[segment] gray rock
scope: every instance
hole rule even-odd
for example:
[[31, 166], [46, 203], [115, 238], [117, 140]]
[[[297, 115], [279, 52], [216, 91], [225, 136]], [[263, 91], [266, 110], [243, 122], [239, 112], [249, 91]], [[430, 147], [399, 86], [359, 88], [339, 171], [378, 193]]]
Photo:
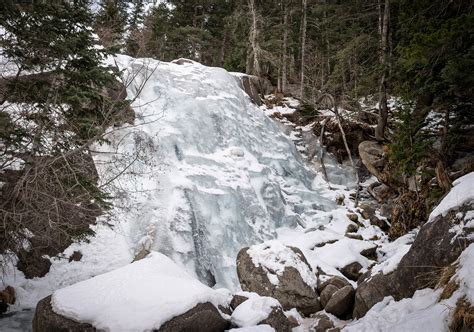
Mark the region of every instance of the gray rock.
[[[163, 332], [174, 332], [178, 331], [199, 332], [220, 332], [229, 328], [229, 322], [224, 319], [216, 308], [210, 303], [201, 303], [196, 306], [185, 313], [174, 318], [163, 324], [158, 331]], [[89, 324], [76, 322], [54, 312], [51, 306], [51, 295], [38, 302], [33, 321], [33, 332], [50, 332], [54, 331], [63, 332], [96, 332], [96, 328]]]
[[348, 213], [347, 216], [352, 222], [356, 222], [357, 224], [358, 220], [358, 215], [355, 213]]
[[373, 247], [365, 249], [360, 252], [361, 255], [367, 258], [372, 260], [376, 260], [377, 258], [376, 249], [377, 251], [377, 246], [373, 246]]
[[371, 174], [375, 176], [380, 182], [384, 182], [385, 178], [383, 174], [383, 170], [385, 165], [387, 161], [384, 155], [383, 145], [375, 141], [364, 141], [359, 144], [358, 149], [361, 160]]
[[258, 325], [265, 325], [265, 324], [269, 325], [274, 328], [276, 332], [291, 332], [292, 328], [296, 327], [286, 316], [283, 311], [282, 308], [278, 307], [279, 308], [273, 308], [273, 309], [267, 318], [258, 323]]
[[359, 271], [362, 269], [362, 265], [358, 262], [353, 262], [340, 269], [340, 272], [346, 277], [351, 280], [355, 281], [359, 280], [357, 279], [363, 274]]
[[336, 317], [344, 319], [351, 315], [354, 305], [354, 298], [355, 292], [352, 286], [345, 286], [334, 293], [327, 304], [326, 303], [325, 310], [330, 313], [336, 316]]
[[247, 300], [249, 298], [241, 295], [233, 295], [233, 297], [230, 303], [230, 307], [233, 309], [231, 310], [235, 310], [235, 308]]
[[349, 233], [354, 233], [358, 231], [359, 227], [355, 224], [349, 224], [347, 227], [346, 232]]
[[330, 284], [324, 288], [320, 294], [320, 302], [322, 307], [324, 308], [329, 301], [333, 295], [335, 293], [340, 289], [334, 285]]
[[338, 276], [334, 276], [329, 279], [325, 281], [325, 282], [318, 286], [318, 290], [321, 292], [323, 291], [325, 287], [329, 285], [333, 285], [337, 287], [337, 289], [339, 289], [349, 285], [350, 286], [351, 284], [344, 278]]
[[353, 314], [354, 318], [361, 318], [374, 305], [379, 302], [386, 296], [392, 296], [397, 300], [413, 296], [414, 292], [433, 284], [437, 279], [440, 270], [453, 263], [467, 246], [474, 242], [469, 235], [473, 233], [473, 229], [465, 228], [458, 234], [449, 230], [458, 225], [463, 218], [457, 218], [456, 214], [460, 213], [463, 217], [467, 211], [474, 210], [474, 202], [465, 204], [451, 211], [445, 216], [439, 216], [429, 223], [423, 224], [411, 248], [401, 260], [395, 271], [387, 275], [378, 274], [361, 282], [356, 290], [355, 303]]
[[330, 329], [334, 328], [334, 325], [330, 318], [325, 314], [323, 313], [319, 313], [314, 317], [318, 319], [318, 320], [315, 326], [313, 327], [315, 332], [325, 332], [329, 330]]
[[[237, 257], [237, 271], [242, 290], [256, 293], [262, 296], [268, 296], [277, 299], [285, 310], [295, 308], [304, 315], [309, 315], [320, 310], [321, 306], [319, 301], [317, 292], [311, 287], [305, 283], [298, 271], [292, 267], [286, 267], [281, 276], [278, 276], [279, 282], [278, 286], [271, 283], [268, 278], [265, 270], [260, 266], [256, 267], [247, 252], [248, 248], [243, 248], [239, 253]], [[301, 251], [296, 248], [291, 248], [301, 259], [309, 267], [305, 258]]]
[[54, 331], [61, 332], [95, 332], [96, 330], [92, 325], [84, 323], [79, 323], [60, 315], [56, 314], [53, 310], [51, 306], [51, 296], [49, 296], [38, 302], [33, 320], [32, 325], [33, 332], [50, 332]]
[[183, 314], [173, 318], [162, 325], [158, 331], [161, 332], [174, 332], [178, 331], [189, 332], [220, 332], [224, 331], [230, 327], [230, 323], [223, 318], [222, 317], [219, 312], [211, 303], [207, 302], [208, 303], [201, 303]]

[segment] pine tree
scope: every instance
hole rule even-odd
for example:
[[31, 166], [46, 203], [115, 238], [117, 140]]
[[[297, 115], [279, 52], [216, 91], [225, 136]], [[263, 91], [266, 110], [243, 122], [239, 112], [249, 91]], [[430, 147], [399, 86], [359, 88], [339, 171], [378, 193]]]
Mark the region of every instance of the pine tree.
[[100, 8], [95, 19], [95, 25], [94, 23], [95, 30], [98, 35], [101, 42], [106, 48], [109, 48], [114, 51], [121, 51], [124, 43], [123, 39], [127, 22], [127, 4], [125, 0], [101, 0], [100, 4]]
[[[1, 81], [4, 88], [0, 115], [9, 125], [8, 130], [2, 131], [5, 145], [1, 153], [1, 175], [10, 174], [0, 180], [6, 184], [0, 190], [0, 218], [5, 221], [0, 227], [0, 252], [11, 250], [23, 257], [37, 257], [40, 261], [46, 247], [49, 255], [62, 251], [72, 239], [90, 232], [89, 226], [102, 211], [108, 207], [107, 196], [97, 185], [97, 177], [89, 149], [90, 144], [101, 141], [106, 128], [114, 124], [120, 106], [106, 96], [105, 89], [116, 82], [116, 73], [101, 64], [107, 52], [98, 47], [91, 27], [93, 18], [87, 1], [42, 2], [31, 5], [7, 5], [0, 13], [0, 19], [3, 31], [0, 42], [3, 56], [18, 67], [18, 71]], [[33, 254], [23, 254], [24, 229], [28, 229], [34, 236], [31, 240]], [[19, 170], [8, 170], [11, 163], [18, 163], [24, 166]]]

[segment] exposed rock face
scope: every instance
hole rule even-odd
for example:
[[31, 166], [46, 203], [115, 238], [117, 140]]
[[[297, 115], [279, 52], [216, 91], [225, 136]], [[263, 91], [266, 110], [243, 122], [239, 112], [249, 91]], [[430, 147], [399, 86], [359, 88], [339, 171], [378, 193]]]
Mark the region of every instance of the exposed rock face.
[[359, 144], [358, 149], [361, 160], [371, 174], [375, 176], [379, 181], [383, 183], [387, 183], [387, 178], [383, 171], [385, 166], [387, 162], [384, 155], [383, 145], [375, 141], [364, 141]]
[[440, 269], [453, 263], [467, 246], [474, 241], [469, 235], [474, 233], [474, 228], [462, 227], [461, 223], [467, 211], [474, 210], [474, 201], [449, 212], [444, 216], [440, 215], [430, 222], [422, 226], [411, 248], [401, 260], [396, 270], [387, 275], [378, 274], [361, 282], [356, 291], [353, 316], [359, 318], [365, 315], [368, 310], [386, 296], [392, 296], [397, 300], [413, 296], [414, 291], [431, 286], [437, 279]]
[[288, 319], [281, 308], [282, 307], [277, 307], [279, 308], [274, 308], [270, 313], [268, 317], [260, 322], [258, 325], [262, 325], [267, 324], [274, 328], [276, 332], [291, 332], [293, 327], [297, 327]]
[[241, 75], [239, 76], [235, 76], [242, 89], [247, 93], [254, 104], [261, 106], [263, 102], [260, 96], [270, 93], [272, 89], [271, 83], [264, 79], [256, 76], [250, 75]]
[[211, 303], [207, 302], [208, 303], [200, 303], [190, 310], [183, 314], [173, 318], [161, 326], [159, 330], [161, 332], [190, 331], [203, 332], [219, 332], [224, 331], [230, 327], [230, 323], [223, 318], [222, 317], [219, 312]]
[[[247, 251], [250, 248], [243, 248], [239, 253], [237, 257], [237, 272], [241, 286], [244, 291], [254, 292], [262, 296], [268, 296], [277, 299], [281, 304], [285, 310], [295, 308], [305, 315], [318, 312], [321, 308], [317, 292], [304, 281], [297, 269], [293, 267], [289, 266], [285, 268], [282, 274], [278, 276], [279, 281], [278, 285], [271, 283], [264, 268], [260, 266], [256, 267]], [[309, 267], [304, 256], [300, 250], [296, 248], [291, 248], [302, 260]]]
[[2, 291], [0, 291], [0, 315], [8, 310], [9, 305], [14, 304], [16, 300], [15, 291], [13, 287], [9, 286], [8, 286]]
[[230, 303], [230, 308], [231, 306], [232, 310], [236, 310], [234, 309], [245, 301], [248, 300], [248, 297], [240, 295], [234, 295]]
[[352, 286], [345, 286], [334, 293], [326, 305], [325, 308], [326, 311], [338, 317], [343, 318], [350, 317], [351, 315], [354, 304], [354, 298], [355, 292]]
[[326, 311], [340, 318], [345, 319], [350, 318], [351, 316], [354, 305], [354, 299], [355, 291], [348, 281], [340, 277], [334, 276], [319, 286], [318, 288], [321, 292], [320, 300], [323, 307]]
[[79, 332], [95, 332], [96, 330], [92, 325], [83, 323], [79, 323], [57, 314], [54, 312], [51, 306], [51, 296], [48, 296], [40, 301], [37, 305], [32, 325], [33, 332], [47, 332], [56, 331]]
[[[216, 308], [209, 302], [199, 304], [185, 313], [175, 317], [162, 325], [159, 330], [163, 332], [188, 331], [205, 332], [220, 332], [229, 328], [229, 322], [224, 319]], [[97, 331], [95, 327], [89, 324], [76, 322], [54, 312], [51, 306], [51, 296], [48, 296], [39, 302], [36, 308], [35, 315], [33, 321], [33, 332], [47, 332], [56, 331], [79, 332], [93, 332]]]

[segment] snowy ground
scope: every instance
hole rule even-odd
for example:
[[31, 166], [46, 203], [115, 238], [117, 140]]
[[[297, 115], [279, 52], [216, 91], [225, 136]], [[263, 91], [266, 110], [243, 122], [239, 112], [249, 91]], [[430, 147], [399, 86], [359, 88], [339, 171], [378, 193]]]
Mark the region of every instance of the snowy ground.
[[[349, 198], [354, 184], [350, 168], [339, 166], [329, 155], [327, 161], [331, 190], [318, 171], [318, 165], [307, 160], [321, 148], [307, 128], [296, 128], [280, 123], [252, 104], [231, 75], [222, 69], [205, 67], [197, 63], [176, 64], [118, 56], [117, 61], [125, 70], [125, 78], [129, 83], [129, 96], [136, 97], [134, 107], [137, 114], [137, 125], [124, 127], [110, 134], [111, 145], [96, 146], [94, 156], [102, 180], [116, 197], [114, 210], [94, 229], [97, 235], [86, 242], [72, 244], [61, 258], [52, 258], [51, 271], [43, 278], [28, 280], [17, 270], [9, 265], [3, 284], [14, 286], [19, 300], [11, 310], [19, 313], [0, 320], [0, 331], [25, 331], [33, 311], [20, 311], [34, 308], [37, 302], [54, 291], [128, 265], [141, 249], [158, 251], [176, 263], [177, 268], [186, 270], [188, 275], [213, 288], [224, 287], [232, 291], [240, 290], [235, 270], [235, 261], [238, 250], [245, 246], [273, 239], [301, 249], [314, 270], [319, 267], [329, 274], [341, 275], [338, 269], [356, 260], [366, 269], [375, 265], [374, 269], [387, 273], [394, 269], [414, 238], [416, 231], [390, 244], [380, 229], [362, 218]], [[366, 316], [373, 317], [352, 326], [353, 331], [394, 325], [373, 325], [384, 310], [394, 310], [393, 321], [426, 305], [434, 306], [434, 294], [427, 291], [410, 301], [410, 306], [386, 300]], [[354, 224], [347, 216], [348, 212], [357, 213], [362, 226], [355, 233], [363, 240], [344, 237], [348, 226]], [[378, 263], [361, 255], [360, 251], [377, 246]], [[247, 305], [266, 310], [274, 304], [268, 300], [257, 300]], [[84, 256], [77, 262], [66, 259], [77, 249]], [[296, 106], [292, 100], [280, 113], [287, 114]], [[342, 197], [344, 205], [337, 205], [335, 200]], [[259, 327], [258, 331], [267, 331], [269, 327]], [[249, 327], [240, 331], [257, 331]], [[438, 313], [437, 305], [430, 314]], [[243, 320], [236, 312], [236, 320]]]

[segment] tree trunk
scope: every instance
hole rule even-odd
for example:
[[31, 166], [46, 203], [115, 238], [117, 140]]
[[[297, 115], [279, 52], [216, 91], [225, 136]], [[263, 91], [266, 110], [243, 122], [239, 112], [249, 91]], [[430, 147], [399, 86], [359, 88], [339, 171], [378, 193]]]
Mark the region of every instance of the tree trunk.
[[304, 91], [305, 87], [304, 83], [305, 81], [305, 56], [306, 38], [307, 20], [306, 16], [307, 0], [302, 0], [302, 18], [301, 39], [301, 66], [300, 87], [300, 99], [304, 99]]
[[387, 52], [389, 28], [390, 0], [385, 0], [384, 7], [381, 3], [382, 0], [378, 0], [379, 22], [379, 59], [382, 69], [382, 76], [380, 80], [379, 91], [379, 116], [376, 128], [375, 129], [375, 137], [377, 141], [384, 141], [384, 134], [388, 119], [387, 92], [386, 94], [387, 86]]
[[252, 66], [253, 66], [252, 70], [252, 74], [261, 77], [261, 72], [259, 60], [259, 56], [260, 50], [257, 39], [258, 35], [257, 14], [255, 6], [255, 0], [248, 0], [249, 9], [251, 14], [251, 26], [249, 35], [249, 39], [252, 51], [253, 61]]
[[284, 95], [286, 91], [287, 75], [287, 58], [288, 36], [288, 11], [286, 6], [285, 5], [283, 9], [284, 11], [284, 16], [283, 23], [284, 27], [283, 40], [283, 52], [281, 68], [281, 91]]

